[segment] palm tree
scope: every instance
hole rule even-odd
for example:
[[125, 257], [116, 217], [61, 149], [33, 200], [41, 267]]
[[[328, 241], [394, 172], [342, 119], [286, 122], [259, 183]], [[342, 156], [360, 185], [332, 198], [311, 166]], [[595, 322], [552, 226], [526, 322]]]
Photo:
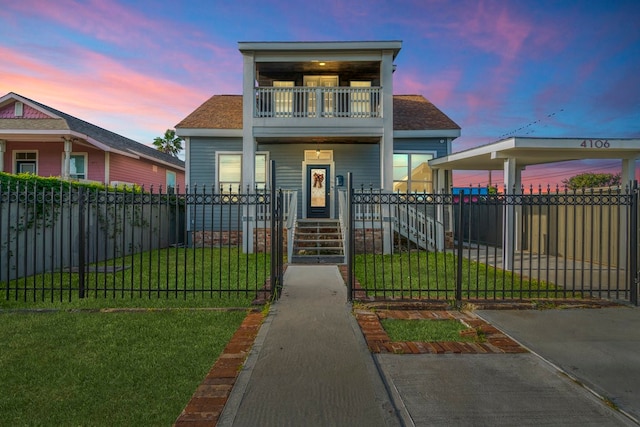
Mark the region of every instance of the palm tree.
[[165, 132], [164, 137], [156, 137], [153, 142], [153, 145], [160, 151], [171, 155], [178, 158], [178, 153], [183, 149], [182, 144], [183, 139], [179, 137], [176, 137], [175, 130], [171, 129], [167, 129]]

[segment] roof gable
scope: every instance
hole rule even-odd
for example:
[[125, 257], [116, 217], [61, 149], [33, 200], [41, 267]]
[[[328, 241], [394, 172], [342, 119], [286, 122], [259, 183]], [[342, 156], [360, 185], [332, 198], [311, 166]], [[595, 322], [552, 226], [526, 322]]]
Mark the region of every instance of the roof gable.
[[53, 117], [40, 110], [36, 109], [29, 105], [23, 103], [22, 114], [16, 117], [16, 103], [22, 101], [13, 100], [13, 99], [9, 102], [5, 103], [5, 105], [0, 107], [0, 119], [54, 119], [57, 117]]
[[[142, 156], [152, 160], [169, 164], [178, 168], [184, 168], [184, 161], [165, 153], [159, 151], [151, 147], [102, 128], [58, 110], [20, 95], [11, 92], [0, 99], [0, 108], [6, 108], [7, 105], [14, 105], [15, 101], [19, 101], [25, 103], [25, 108], [29, 107], [43, 115], [47, 118], [54, 118], [63, 120], [69, 130], [84, 135], [101, 145], [135, 156]], [[14, 118], [9, 120], [26, 122], [32, 118], [26, 117]], [[35, 129], [31, 124], [28, 129]]]

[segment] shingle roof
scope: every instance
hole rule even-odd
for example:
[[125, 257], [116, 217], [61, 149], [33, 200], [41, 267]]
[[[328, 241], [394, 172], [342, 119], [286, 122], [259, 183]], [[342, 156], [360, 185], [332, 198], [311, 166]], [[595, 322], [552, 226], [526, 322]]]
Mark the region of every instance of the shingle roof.
[[[460, 129], [458, 125], [428, 100], [420, 95], [394, 95], [394, 130], [437, 130]], [[214, 95], [176, 125], [176, 128], [211, 129], [242, 129], [242, 95]]]
[[67, 125], [70, 130], [83, 134], [107, 146], [117, 150], [156, 159], [160, 161], [174, 165], [181, 168], [185, 166], [185, 162], [169, 154], [161, 152], [152, 147], [143, 144], [97, 126], [63, 112], [12, 92], [7, 95], [14, 95], [37, 106], [42, 109], [65, 120]]
[[241, 95], [214, 95], [206, 101], [179, 123], [176, 126], [176, 128], [193, 128], [216, 129], [242, 129], [243, 121], [243, 101]]
[[451, 119], [433, 104], [421, 95], [394, 95], [394, 130], [437, 130], [460, 129], [460, 127]]

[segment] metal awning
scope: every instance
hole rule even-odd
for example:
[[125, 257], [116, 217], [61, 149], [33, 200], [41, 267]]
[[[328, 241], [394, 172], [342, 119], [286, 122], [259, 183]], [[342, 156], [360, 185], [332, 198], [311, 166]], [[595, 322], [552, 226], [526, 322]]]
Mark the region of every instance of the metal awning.
[[431, 160], [428, 164], [435, 169], [458, 170], [503, 170], [505, 159], [514, 159], [518, 167], [576, 160], [593, 159], [610, 159], [633, 160], [640, 158], [640, 139], [615, 138], [605, 139], [577, 138], [537, 138], [513, 137], [492, 143]]

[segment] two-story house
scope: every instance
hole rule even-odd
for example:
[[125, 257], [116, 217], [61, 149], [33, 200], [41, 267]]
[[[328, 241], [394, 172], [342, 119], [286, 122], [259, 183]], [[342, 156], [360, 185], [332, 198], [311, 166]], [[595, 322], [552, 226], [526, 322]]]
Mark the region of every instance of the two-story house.
[[[239, 42], [239, 50], [243, 59], [243, 95], [214, 95], [175, 126], [177, 134], [185, 139], [187, 179], [189, 185], [204, 185], [227, 191], [239, 188], [261, 188], [266, 186], [270, 161], [275, 162], [277, 187], [297, 192], [297, 218], [338, 218], [338, 191], [344, 184], [347, 173], [352, 172], [354, 187], [371, 187], [385, 191], [434, 191], [434, 179], [427, 160], [450, 154], [452, 141], [460, 135], [460, 127], [422, 95], [393, 95], [394, 60], [401, 50], [401, 41], [357, 41], [353, 42]], [[437, 185], [444, 188], [448, 178], [442, 174]]]

